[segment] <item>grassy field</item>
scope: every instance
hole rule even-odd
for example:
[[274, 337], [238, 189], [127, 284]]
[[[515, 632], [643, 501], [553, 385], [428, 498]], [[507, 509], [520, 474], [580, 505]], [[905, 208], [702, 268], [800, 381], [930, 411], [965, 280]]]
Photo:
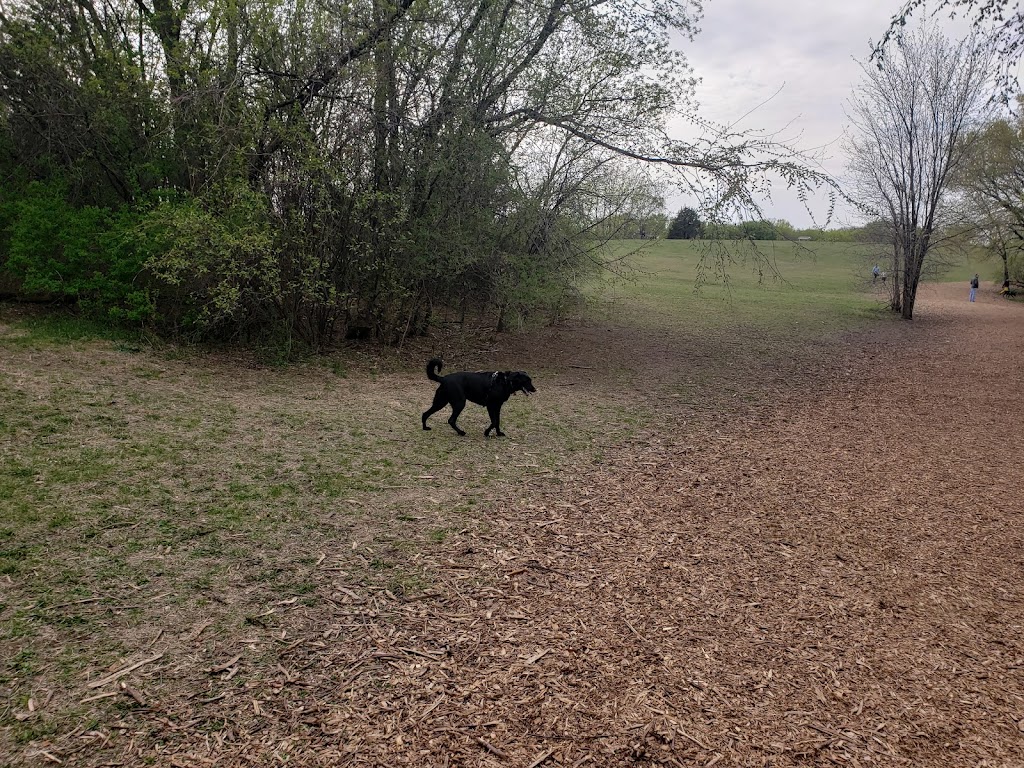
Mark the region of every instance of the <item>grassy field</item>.
[[[636, 260], [632, 278], [591, 290], [591, 314], [571, 330], [541, 329], [517, 337], [466, 339], [452, 358], [475, 361], [527, 359], [540, 391], [537, 400], [513, 399], [502, 414], [510, 440], [484, 440], [482, 410], [467, 410], [461, 423], [471, 436], [458, 440], [438, 413], [432, 432], [421, 432], [418, 421], [433, 392], [421, 369], [431, 346], [397, 352], [348, 349], [329, 358], [282, 369], [255, 368], [248, 357], [154, 344], [63, 317], [26, 315], [16, 307], [0, 306], [0, 690], [0, 762], [42, 741], [131, 711], [137, 704], [126, 698], [90, 700], [86, 682], [155, 646], [183, 654], [188, 630], [207, 621], [204, 651], [210, 654], [255, 632], [285, 632], [287, 605], [321, 606], [325, 580], [343, 580], [345, 588], [411, 595], [430, 589], [429, 559], [454, 529], [487, 527], [486, 511], [504, 499], [528, 504], [533, 484], [555, 482], [562, 473], [591, 464], [660, 417], [656, 396], [671, 395], [711, 403], [725, 391], [757, 399], [757, 377], [736, 375], [738, 360], [747, 371], [767, 370], [789, 353], [794, 337], [810, 339], [884, 320], [879, 296], [872, 293], [863, 254], [848, 246], [761, 244], [770, 268], [759, 275], [752, 254], [727, 256], [728, 278], [712, 269], [699, 284], [701, 258], [713, 265], [716, 255], [690, 243], [658, 242]], [[629, 370], [634, 382], [649, 379], [644, 398], [603, 374], [586, 356], [615, 357], [608, 370]], [[183, 687], [203, 683], [203, 652], [177, 679]]]
[[[872, 247], [848, 243], [771, 241], [748, 244], [719, 244], [700, 241], [662, 241], [653, 242], [635, 262], [637, 269], [634, 281], [616, 283], [601, 295], [618, 311], [615, 317], [652, 326], [710, 328], [747, 326], [790, 333], [803, 329], [812, 333], [854, 327], [862, 321], [876, 321], [886, 301], [883, 284], [871, 282], [871, 269], [877, 258]], [[942, 266], [927, 269], [924, 281], [967, 282], [976, 271], [984, 280], [1001, 281], [1001, 263], [977, 251], [966, 256], [956, 253], [938, 255]], [[617, 252], [628, 253], [631, 243], [617, 243]]]
[[751, 326], [769, 331], [792, 332], [802, 328], [815, 331], [845, 327], [875, 315], [882, 294], [872, 292], [869, 258], [862, 247], [833, 243], [762, 242], [752, 245], [667, 240], [652, 243], [636, 263], [638, 271], [634, 282], [616, 285], [605, 294], [612, 305], [621, 308], [620, 315], [634, 322], [663, 327], [718, 328]]

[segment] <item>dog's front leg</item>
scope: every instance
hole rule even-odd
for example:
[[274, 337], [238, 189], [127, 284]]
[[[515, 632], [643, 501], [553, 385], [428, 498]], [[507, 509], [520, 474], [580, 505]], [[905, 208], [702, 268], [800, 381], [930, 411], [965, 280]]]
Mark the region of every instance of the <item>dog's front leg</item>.
[[485, 437], [488, 437], [493, 428], [495, 431], [495, 435], [499, 437], [505, 436], [505, 433], [502, 432], [500, 428], [500, 415], [501, 405], [494, 405], [492, 404], [487, 406], [488, 412], [490, 416], [491, 423], [485, 431]]

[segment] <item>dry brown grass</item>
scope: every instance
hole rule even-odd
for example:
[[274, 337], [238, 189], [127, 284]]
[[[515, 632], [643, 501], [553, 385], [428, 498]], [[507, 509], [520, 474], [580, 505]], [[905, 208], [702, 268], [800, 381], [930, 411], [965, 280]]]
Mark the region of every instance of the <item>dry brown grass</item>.
[[486, 367], [510, 360], [534, 374], [540, 393], [505, 408], [511, 440], [483, 440], [484, 411], [466, 411], [462, 441], [440, 419], [428, 434], [417, 423], [433, 389], [420, 371], [427, 349], [355, 368], [346, 379], [317, 367], [279, 372], [89, 344], [54, 346], [4, 342], [0, 371], [0, 452], [14, 512], [0, 524], [0, 684], [9, 703], [0, 713], [0, 761], [31, 765], [523, 765], [1024, 765], [1024, 615], [1020, 579], [1024, 558], [1015, 493], [1021, 487], [1020, 428], [1012, 414], [1024, 376], [1015, 348], [1024, 320], [1020, 307], [991, 300], [970, 306], [943, 288], [926, 295], [915, 325], [881, 323], [870, 332], [787, 347], [724, 330], [699, 336], [592, 325], [450, 347], [452, 367]]

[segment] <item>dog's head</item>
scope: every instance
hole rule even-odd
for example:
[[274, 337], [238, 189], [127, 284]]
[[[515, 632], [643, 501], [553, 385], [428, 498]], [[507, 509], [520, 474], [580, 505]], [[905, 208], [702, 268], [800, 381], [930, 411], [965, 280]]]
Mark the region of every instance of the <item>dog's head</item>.
[[521, 392], [526, 395], [536, 392], [536, 389], [532, 383], [530, 376], [522, 371], [505, 371], [500, 375], [504, 378], [512, 393]]

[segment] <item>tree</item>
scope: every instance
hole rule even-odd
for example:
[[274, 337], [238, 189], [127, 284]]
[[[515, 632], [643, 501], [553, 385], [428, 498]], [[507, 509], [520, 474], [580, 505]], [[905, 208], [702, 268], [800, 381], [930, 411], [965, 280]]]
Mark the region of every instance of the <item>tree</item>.
[[988, 56], [974, 40], [953, 43], [933, 30], [921, 29], [908, 36], [875, 67], [862, 64], [863, 76], [850, 101], [848, 114], [853, 128], [846, 147], [855, 196], [869, 217], [884, 219], [891, 227], [890, 308], [911, 320], [924, 262], [937, 244], [939, 232], [948, 221], [949, 206], [945, 206], [953, 176], [965, 161], [968, 150], [966, 139], [986, 109], [987, 97]]
[[762, 219], [750, 221], [742, 222], [741, 227], [743, 233], [743, 237], [748, 240], [765, 241], [777, 240], [778, 234], [777, 229], [772, 222]]
[[880, 42], [873, 47], [872, 59], [881, 60], [887, 55], [893, 43], [898, 44], [903, 40], [904, 31], [912, 17], [930, 7], [930, 15], [937, 16], [947, 11], [952, 16], [962, 15], [973, 18], [973, 24], [985, 46], [999, 66], [995, 77], [1002, 98], [1006, 100], [1018, 91], [1016, 70], [1024, 51], [1024, 13], [1016, 0], [925, 0], [907, 0], [893, 17]]
[[956, 181], [968, 219], [973, 223], [975, 236], [987, 250], [1002, 260], [1004, 285], [1024, 280], [1024, 265], [1021, 261], [1021, 254], [1024, 249], [1024, 119], [1018, 118], [1012, 121], [1004, 119], [992, 121], [970, 137], [970, 152], [964, 167], [958, 175]]
[[799, 236], [795, 228], [788, 220], [782, 219], [777, 219], [771, 222], [775, 235], [775, 239], [794, 240]]
[[700, 237], [703, 226], [698, 214], [695, 210], [689, 207], [681, 208], [670, 225], [667, 235], [667, 239], [695, 239]]
[[1015, 216], [997, 207], [990, 207], [979, 211], [973, 228], [975, 241], [979, 240], [989, 254], [1001, 260], [1003, 285], [1007, 289], [1013, 284], [1020, 286], [1024, 285], [1024, 230]]

